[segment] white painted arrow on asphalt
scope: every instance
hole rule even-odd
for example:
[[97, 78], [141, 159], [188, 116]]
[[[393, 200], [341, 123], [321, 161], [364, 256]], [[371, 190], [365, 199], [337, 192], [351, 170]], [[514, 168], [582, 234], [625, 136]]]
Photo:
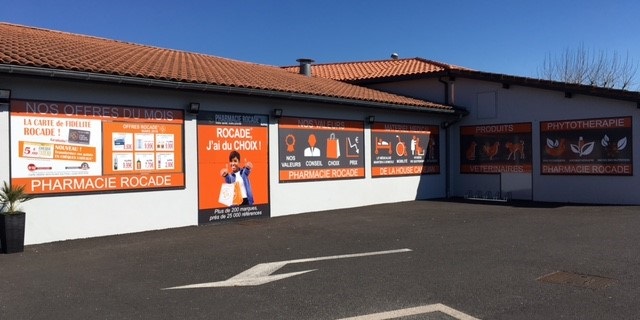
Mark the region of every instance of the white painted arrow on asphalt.
[[288, 264], [300, 263], [326, 260], [350, 258], [399, 253], [413, 251], [410, 249], [398, 249], [393, 250], [341, 255], [329, 256], [283, 261], [264, 263], [259, 264], [224, 281], [212, 282], [195, 284], [166, 288], [162, 290], [184, 289], [222, 287], [241, 286], [255, 286], [282, 279], [318, 270], [314, 269], [301, 271], [282, 274], [272, 275], [271, 274]]

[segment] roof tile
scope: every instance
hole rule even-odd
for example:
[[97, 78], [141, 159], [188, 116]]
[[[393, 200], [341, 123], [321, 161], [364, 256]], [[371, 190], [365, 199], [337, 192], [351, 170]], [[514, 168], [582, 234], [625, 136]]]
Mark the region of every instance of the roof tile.
[[[420, 58], [408, 58], [406, 59], [395, 59], [372, 61], [349, 62], [324, 64], [315, 64], [312, 68], [312, 75], [319, 77], [342, 81], [351, 81], [376, 79], [412, 75], [418, 75], [450, 70], [470, 70], [470, 69]], [[298, 73], [300, 66], [288, 66], [282, 68], [293, 73]]]
[[[327, 77], [308, 77], [272, 66], [251, 63], [213, 56], [141, 45], [94, 37], [4, 23], [0, 23], [0, 64], [76, 71], [142, 78], [265, 90], [379, 103], [392, 105], [422, 107], [435, 110], [452, 111], [452, 107], [425, 101], [383, 92], [332, 80]], [[362, 74], [364, 69], [374, 76], [381, 71], [374, 61], [371, 66], [365, 65], [345, 68], [347, 75], [356, 76]]]

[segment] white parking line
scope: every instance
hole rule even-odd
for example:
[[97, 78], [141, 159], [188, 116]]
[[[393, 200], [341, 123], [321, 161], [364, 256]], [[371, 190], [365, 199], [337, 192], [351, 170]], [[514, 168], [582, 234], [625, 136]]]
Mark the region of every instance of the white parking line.
[[339, 320], [383, 320], [428, 313], [437, 312], [441, 312], [457, 319], [462, 320], [481, 320], [471, 316], [442, 304], [433, 304], [410, 308], [396, 310], [372, 314], [353, 317], [338, 319]]
[[223, 287], [242, 286], [255, 286], [286, 278], [303, 274], [309, 272], [315, 271], [315, 269], [281, 274], [271, 275], [275, 272], [288, 264], [302, 263], [326, 260], [352, 258], [408, 252], [413, 250], [406, 248], [404, 249], [370, 252], [354, 254], [349, 254], [309, 258], [282, 261], [266, 263], [262, 263], [240, 273], [235, 276], [223, 281], [193, 284], [189, 285], [166, 288], [161, 290], [185, 289]]

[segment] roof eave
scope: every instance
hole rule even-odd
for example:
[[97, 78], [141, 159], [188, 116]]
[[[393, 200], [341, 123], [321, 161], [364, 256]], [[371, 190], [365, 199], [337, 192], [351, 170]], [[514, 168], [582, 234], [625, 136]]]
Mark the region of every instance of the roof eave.
[[471, 79], [500, 83], [504, 85], [515, 85], [562, 92], [569, 95], [579, 94], [604, 98], [635, 102], [640, 104], [640, 92], [606, 88], [548, 80], [484, 72], [472, 70], [452, 69], [446, 70], [396, 76], [362, 79], [353, 79], [342, 81], [356, 85], [367, 85], [392, 82], [403, 81], [417, 80], [429, 78], [436, 78], [446, 76], [461, 77]]
[[356, 79], [342, 80], [344, 82], [356, 85], [362, 85], [384, 83], [400, 81], [404, 81], [417, 80], [427, 78], [432, 78], [447, 75], [447, 71], [438, 71], [418, 73], [413, 74], [399, 75], [390, 76], [373, 78], [360, 79]]
[[455, 108], [449, 109], [432, 108], [425, 106], [386, 103], [366, 100], [361, 100], [291, 92], [230, 86], [200, 83], [196, 83], [166, 80], [108, 74], [69, 70], [5, 64], [0, 64], [0, 73], [63, 79], [113, 83], [138, 86], [199, 91], [247, 96], [255, 96], [324, 103], [330, 103], [362, 107], [377, 108], [444, 114], [457, 114], [458, 112]]
[[517, 85], [542, 89], [558, 91], [571, 94], [578, 94], [594, 96], [605, 98], [636, 102], [640, 104], [640, 92], [606, 88], [586, 85], [531, 78], [501, 74], [475, 71], [461, 70], [449, 70], [448, 75], [458, 76], [472, 79], [488, 81], [500, 83], [507, 85]]

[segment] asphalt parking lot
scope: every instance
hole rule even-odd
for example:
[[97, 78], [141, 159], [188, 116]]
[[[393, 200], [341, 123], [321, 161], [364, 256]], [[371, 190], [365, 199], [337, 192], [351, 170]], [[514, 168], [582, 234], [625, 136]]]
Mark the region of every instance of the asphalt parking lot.
[[22, 254], [0, 255], [0, 319], [403, 319], [640, 319], [640, 206], [588, 206], [548, 203], [511, 202], [507, 203], [432, 200], [406, 202], [195, 227], [191, 227], [27, 246]]

